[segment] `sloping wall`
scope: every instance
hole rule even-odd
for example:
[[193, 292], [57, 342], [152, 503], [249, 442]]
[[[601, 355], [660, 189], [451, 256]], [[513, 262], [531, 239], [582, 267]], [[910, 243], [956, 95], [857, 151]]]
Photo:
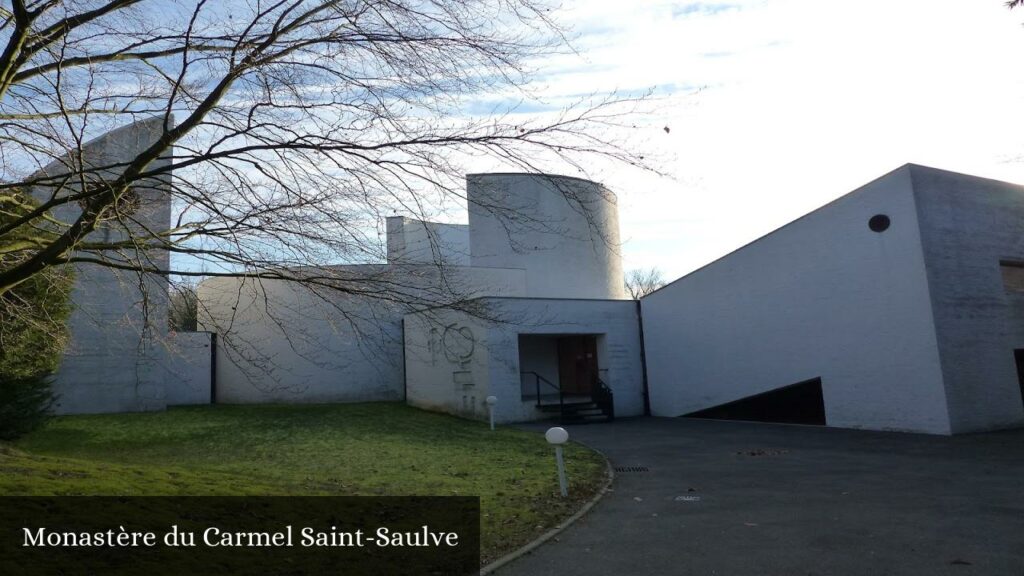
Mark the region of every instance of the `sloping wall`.
[[[909, 167], [903, 167], [673, 283], [641, 300], [652, 411], [657, 416], [679, 416], [817, 377], [821, 377], [828, 425], [881, 430], [900, 430], [947, 434], [950, 428]], [[888, 215], [892, 225], [880, 234], [869, 229], [868, 220], [877, 213]]]
[[[147, 274], [141, 278], [136, 274], [88, 264], [76, 265], [77, 280], [71, 297], [75, 308], [69, 321], [71, 338], [61, 365], [55, 377], [54, 388], [59, 397], [56, 410], [60, 413], [120, 412], [164, 409], [165, 405], [165, 381], [167, 374], [162, 364], [164, 354], [163, 345], [167, 335], [167, 280], [162, 277]], [[103, 169], [132, 158], [151, 145], [162, 132], [163, 117], [135, 122], [108, 133], [83, 146], [84, 162], [95, 169], [101, 169], [109, 177], [116, 176], [120, 168]], [[170, 222], [169, 173], [136, 188], [140, 201], [133, 218], [153, 231], [166, 229]], [[124, 233], [102, 225], [88, 237], [95, 240], [117, 240]], [[167, 252], [152, 252], [146, 256], [154, 265], [166, 268], [170, 260]], [[75, 203], [64, 207], [55, 214], [66, 221], [74, 219], [80, 210]], [[43, 170], [47, 175], [65, 174], [68, 170], [58, 161]], [[150, 164], [153, 168], [166, 166], [171, 162], [167, 157]], [[47, 194], [50, 190], [38, 189], [33, 194]]]

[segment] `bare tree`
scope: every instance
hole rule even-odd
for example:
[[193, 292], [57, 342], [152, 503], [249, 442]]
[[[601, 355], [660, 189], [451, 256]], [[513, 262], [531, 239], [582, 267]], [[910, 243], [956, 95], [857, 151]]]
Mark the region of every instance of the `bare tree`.
[[633, 300], [637, 300], [651, 293], [666, 285], [661, 272], [656, 266], [648, 269], [633, 269], [626, 273], [624, 283], [627, 292]]
[[169, 298], [168, 315], [169, 329], [176, 332], [185, 331], [196, 331], [198, 326], [198, 295], [196, 286], [193, 282], [184, 281], [171, 286]]
[[[511, 94], [511, 101], [529, 99], [530, 62], [565, 47], [563, 34], [539, 0], [6, 0], [0, 4], [0, 205], [18, 205], [0, 227], [0, 295], [49, 267], [86, 264], [172, 278], [228, 276], [295, 281], [311, 287], [404, 304], [424, 302], [422, 282], [409, 287], [370, 268], [329, 268], [323, 264], [359, 264], [382, 260], [379, 223], [395, 211], [424, 219], [443, 206], [463, 201], [462, 175], [466, 159], [488, 157], [525, 171], [540, 171], [553, 164], [578, 168], [594, 157], [641, 165], [642, 160], [608, 136], [643, 97], [593, 97], [530, 119], [505, 106], [481, 117], [466, 114], [466, 103], [485, 94]], [[85, 153], [85, 144], [100, 133], [147, 117], [155, 133], [151, 144], [127, 157], [96, 157]], [[166, 230], [139, 216], [152, 188], [170, 190], [174, 217]], [[431, 293], [430, 304], [452, 297]]]

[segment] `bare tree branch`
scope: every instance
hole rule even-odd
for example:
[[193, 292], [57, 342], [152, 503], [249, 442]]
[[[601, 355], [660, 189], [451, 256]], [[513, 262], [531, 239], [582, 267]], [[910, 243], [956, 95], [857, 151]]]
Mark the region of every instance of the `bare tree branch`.
[[661, 271], [657, 268], [650, 268], [648, 269], [632, 269], [626, 273], [624, 283], [627, 292], [633, 300], [638, 300], [666, 285]]
[[[0, 295], [52, 266], [101, 266], [124, 273], [166, 278], [241, 277], [257, 281], [287, 281], [321, 292], [370, 298], [416, 310], [449, 303], [468, 307], [473, 297], [445, 278], [447, 271], [440, 260], [430, 274], [408, 267], [406, 280], [368, 265], [385, 260], [381, 229], [384, 218], [397, 213], [425, 220], [465, 205], [465, 166], [485, 159], [497, 167], [534, 172], [584, 170], [586, 165], [613, 161], [649, 169], [643, 157], [618, 140], [646, 99], [646, 93], [600, 94], [553, 106], [535, 97], [528, 88], [535, 61], [569, 49], [543, 0], [173, 0], [56, 0], [30, 3], [14, 0], [0, 8], [0, 206], [14, 206], [0, 222]], [[92, 153], [89, 142], [105, 133], [142, 120], [152, 131], [152, 144], [127, 157]], [[509, 103], [483, 115], [473, 114], [473, 103], [496, 96]], [[151, 217], [170, 197], [172, 221], [165, 225]], [[562, 192], [573, 208], [586, 215], [588, 208], [569, 187]], [[510, 221], [529, 217], [504, 211], [499, 216]], [[523, 103], [541, 109], [530, 115], [516, 107]], [[36, 200], [17, 205], [29, 194]]]

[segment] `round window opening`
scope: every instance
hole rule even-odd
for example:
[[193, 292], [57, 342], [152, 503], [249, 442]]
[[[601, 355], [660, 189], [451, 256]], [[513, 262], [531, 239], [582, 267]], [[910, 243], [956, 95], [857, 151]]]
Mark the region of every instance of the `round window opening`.
[[879, 214], [870, 218], [868, 223], [870, 230], [879, 233], [886, 231], [890, 227], [891, 221], [887, 215]]

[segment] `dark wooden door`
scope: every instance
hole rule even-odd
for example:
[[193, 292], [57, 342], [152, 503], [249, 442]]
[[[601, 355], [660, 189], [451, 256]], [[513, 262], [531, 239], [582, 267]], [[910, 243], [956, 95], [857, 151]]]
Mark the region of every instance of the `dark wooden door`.
[[588, 335], [560, 337], [558, 341], [559, 371], [560, 385], [564, 393], [590, 395], [592, 387], [598, 376], [598, 366], [596, 336]]

